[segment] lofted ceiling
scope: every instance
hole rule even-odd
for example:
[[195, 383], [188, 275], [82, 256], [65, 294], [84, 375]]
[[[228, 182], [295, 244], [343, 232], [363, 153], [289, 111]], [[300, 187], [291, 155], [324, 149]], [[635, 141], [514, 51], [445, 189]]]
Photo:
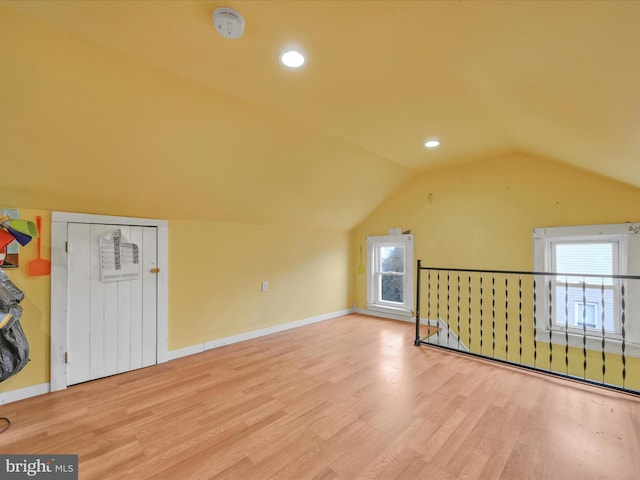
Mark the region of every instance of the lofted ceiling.
[[[173, 181], [179, 180], [181, 199], [171, 207], [160, 193], [145, 192], [148, 203], [133, 192], [134, 184], [121, 183], [122, 211], [113, 211], [95, 195], [95, 185], [85, 191], [75, 181], [76, 196], [69, 199], [59, 192], [70, 187], [59, 177], [60, 190], [47, 189], [55, 209], [69, 209], [80, 202], [101, 213], [246, 221], [298, 222], [326, 228], [351, 229], [411, 175], [434, 167], [520, 151], [558, 160], [640, 187], [640, 2], [606, 1], [313, 1], [62, 1], [2, 1], [0, 8], [70, 36], [65, 41], [83, 42], [121, 56], [123, 64], [143, 64], [175, 79], [176, 85], [189, 85], [218, 106], [230, 123], [199, 133], [212, 121], [199, 113], [191, 116], [190, 131], [181, 135], [180, 175], [168, 165]], [[211, 17], [215, 7], [234, 7], [246, 20], [245, 36], [234, 40], [224, 38], [215, 31]], [[283, 69], [277, 61], [281, 49], [297, 45], [307, 56], [307, 64], [299, 70]], [[228, 162], [213, 171], [209, 165], [221, 151]], [[439, 138], [443, 144], [435, 150], [423, 148], [427, 138]], [[153, 180], [161, 190], [172, 187], [169, 179], [156, 175]], [[185, 125], [166, 125], [158, 136], [170, 136]], [[24, 191], [45, 187], [25, 178]], [[30, 158], [34, 170], [48, 167]], [[212, 139], [203, 155], [203, 137]], [[188, 138], [198, 147], [189, 155]]]

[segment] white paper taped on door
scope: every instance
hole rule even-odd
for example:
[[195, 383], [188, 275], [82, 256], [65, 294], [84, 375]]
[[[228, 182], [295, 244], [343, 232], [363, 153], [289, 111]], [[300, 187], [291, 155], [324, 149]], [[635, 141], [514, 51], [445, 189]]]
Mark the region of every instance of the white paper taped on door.
[[133, 243], [128, 242], [122, 235], [121, 230], [117, 229], [112, 233], [106, 236], [101, 237], [100, 242], [100, 252], [101, 278], [102, 282], [108, 282], [139, 279], [141, 274], [141, 268], [139, 250], [139, 246]]

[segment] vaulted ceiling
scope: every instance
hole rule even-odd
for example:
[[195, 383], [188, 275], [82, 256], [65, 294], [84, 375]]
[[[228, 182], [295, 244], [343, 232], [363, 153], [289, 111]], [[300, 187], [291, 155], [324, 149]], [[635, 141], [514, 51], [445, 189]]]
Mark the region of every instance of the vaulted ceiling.
[[[618, 1], [275, 1], [48, 1], [0, 3], [0, 22], [4, 16], [1, 53], [14, 59], [7, 67], [48, 74], [60, 90], [74, 78], [94, 96], [117, 88], [128, 99], [115, 100], [131, 106], [130, 122], [138, 124], [130, 139], [113, 124], [113, 117], [91, 114], [85, 101], [74, 107], [84, 117], [71, 127], [83, 132], [92, 121], [101, 134], [63, 147], [52, 140], [59, 135], [45, 125], [35, 132], [2, 119], [11, 132], [13, 145], [4, 154], [29, 165], [32, 175], [16, 176], [14, 187], [21, 202], [38, 207], [36, 191], [45, 192], [54, 209], [76, 209], [79, 202], [92, 212], [209, 220], [291, 222], [344, 230], [354, 226], [412, 174], [438, 166], [521, 151], [562, 161], [640, 187], [640, 2]], [[14, 116], [36, 111], [45, 116], [52, 106], [33, 106], [46, 95], [31, 91], [43, 85], [17, 77], [4, 83], [5, 97]], [[91, 174], [89, 157], [130, 169], [138, 178], [130, 181], [104, 175], [105, 187], [119, 191], [116, 199], [106, 200], [94, 181], [84, 188], [82, 179]], [[241, 39], [225, 39], [214, 30], [211, 14], [217, 7], [230, 7], [241, 13], [247, 23]], [[307, 64], [298, 70], [282, 68], [277, 55], [287, 46], [298, 46], [307, 56]], [[163, 97], [174, 114], [158, 124], [161, 114], [143, 102], [145, 94], [153, 104]], [[132, 165], [132, 159], [154, 149], [155, 163], [144, 164], [153, 173]], [[34, 142], [48, 142], [30, 156], [22, 152], [28, 133]], [[144, 67], [165, 80], [156, 86], [135, 69]], [[66, 166], [41, 157], [44, 150], [56, 157], [78, 157]], [[57, 78], [46, 59], [56, 59], [69, 76]], [[442, 146], [431, 150], [423, 148], [425, 139], [439, 138]], [[104, 153], [110, 137], [122, 147], [116, 152]], [[71, 44], [84, 52], [65, 55], [60, 50]], [[154, 188], [139, 189], [145, 174]], [[103, 78], [110, 67], [115, 70], [113, 81]]]

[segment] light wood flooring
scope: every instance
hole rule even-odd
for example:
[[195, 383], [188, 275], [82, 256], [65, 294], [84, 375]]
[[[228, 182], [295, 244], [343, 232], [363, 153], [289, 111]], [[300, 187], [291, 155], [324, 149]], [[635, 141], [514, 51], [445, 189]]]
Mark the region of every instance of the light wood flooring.
[[272, 479], [403, 479], [412, 480], [450, 478], [493, 479], [636, 479], [640, 477], [640, 402], [638, 398], [515, 369], [427, 347], [413, 347], [413, 325], [359, 315], [350, 315], [179, 359], [164, 364], [74, 386], [62, 391], [0, 406], [0, 416], [9, 416], [13, 425], [0, 436], [0, 453], [79, 454], [79, 479], [158, 479], [162, 480], [209, 479], [267, 480]]

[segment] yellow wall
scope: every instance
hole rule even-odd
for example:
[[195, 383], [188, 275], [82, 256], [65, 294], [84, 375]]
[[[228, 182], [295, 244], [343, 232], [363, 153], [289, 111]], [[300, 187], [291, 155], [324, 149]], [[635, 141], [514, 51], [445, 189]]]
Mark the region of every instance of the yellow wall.
[[[410, 229], [415, 236], [415, 257], [428, 265], [466, 268], [531, 269], [533, 265], [532, 248], [532, 229], [536, 227], [609, 223], [620, 223], [640, 220], [637, 206], [640, 201], [640, 189], [562, 164], [526, 154], [516, 154], [429, 171], [416, 176], [399, 189], [353, 231], [354, 248], [365, 247], [367, 235], [386, 235], [389, 228], [400, 227], [404, 230]], [[366, 300], [364, 275], [357, 275], [356, 298], [359, 307], [365, 306]]]
[[[171, 221], [169, 229], [170, 259], [169, 350], [186, 347], [207, 341], [340, 310], [350, 307], [352, 295], [347, 256], [350, 249], [348, 232], [336, 232], [270, 225], [178, 221]], [[261, 292], [261, 281], [268, 281], [268, 292]]]
[[[169, 351], [200, 344], [208, 341], [342, 310], [351, 307], [353, 282], [349, 277], [349, 232], [338, 232], [299, 227], [215, 222], [174, 221], [169, 221]], [[25, 292], [24, 311], [21, 321], [30, 345], [30, 361], [21, 372], [0, 384], [0, 393], [49, 382], [50, 300], [50, 276], [30, 277], [27, 272], [27, 263], [36, 256], [36, 241], [20, 249], [21, 268], [5, 270], [13, 282]], [[35, 220], [36, 214], [43, 217], [43, 258], [50, 258], [50, 212], [20, 209], [20, 218]], [[261, 281], [269, 281], [269, 292], [261, 292]]]
[[[361, 247], [366, 250], [366, 236], [371, 235], [386, 235], [389, 228], [400, 227], [404, 230], [410, 229], [415, 236], [415, 258], [422, 260], [424, 266], [452, 268], [533, 270], [532, 228], [548, 226], [622, 223], [628, 221], [639, 222], [640, 189], [555, 162], [525, 154], [513, 155], [424, 172], [407, 183], [353, 231], [353, 256]], [[366, 275], [357, 274], [357, 260], [351, 265], [356, 278], [355, 297], [358, 308], [366, 308]], [[636, 373], [626, 377], [634, 383], [631, 388], [640, 388], [640, 372], [640, 362], [635, 359], [627, 359], [627, 368]], [[594, 351], [588, 366], [588, 375], [601, 380], [601, 366]], [[484, 347], [491, 346], [491, 330], [486, 328], [492, 322], [489, 303], [485, 303], [485, 328]], [[571, 370], [575, 373], [582, 371], [582, 350], [571, 350]], [[525, 313], [524, 342], [533, 344], [530, 308]], [[548, 345], [540, 341], [538, 354], [539, 366], [549, 365]], [[553, 360], [554, 368], [564, 369], [564, 350], [556, 346]], [[504, 330], [498, 318], [497, 351], [504, 351]], [[619, 377], [619, 367], [611, 368], [608, 374], [612, 381]], [[485, 302], [490, 302], [491, 284], [485, 284]], [[445, 279], [441, 287], [441, 303], [446, 303]], [[479, 322], [477, 305], [472, 307], [474, 322]], [[497, 305], [505, 304], [499, 297], [502, 285], [498, 284]], [[518, 337], [515, 330], [510, 332], [511, 340]], [[607, 363], [620, 362], [613, 355]], [[463, 317], [469, 308], [463, 305]], [[463, 319], [462, 331], [468, 328]], [[512, 321], [518, 313], [512, 311]], [[512, 347], [510, 356], [515, 353]]]

